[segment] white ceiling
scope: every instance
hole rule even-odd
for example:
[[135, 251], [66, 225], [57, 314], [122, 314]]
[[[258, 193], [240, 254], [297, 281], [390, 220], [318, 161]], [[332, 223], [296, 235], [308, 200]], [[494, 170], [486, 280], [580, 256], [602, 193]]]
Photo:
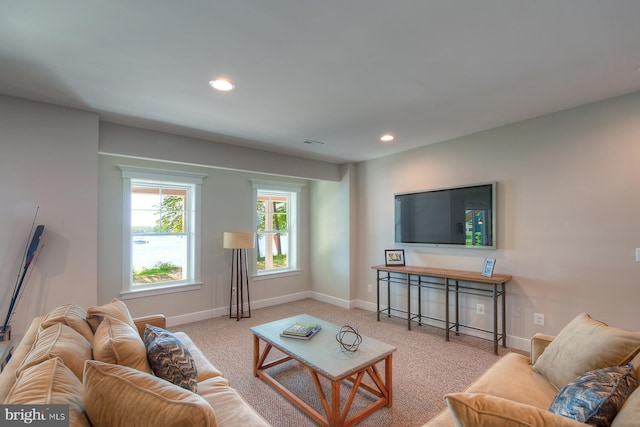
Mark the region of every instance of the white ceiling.
[[[338, 163], [370, 159], [599, 100], [640, 90], [640, 0], [186, 0], [181, 2], [162, 0], [0, 0], [0, 93], [97, 112], [104, 120]], [[214, 92], [208, 85], [209, 79], [227, 75], [237, 87], [230, 93]], [[380, 143], [379, 137], [388, 131], [397, 137], [391, 144]], [[308, 138], [325, 144], [304, 144]]]

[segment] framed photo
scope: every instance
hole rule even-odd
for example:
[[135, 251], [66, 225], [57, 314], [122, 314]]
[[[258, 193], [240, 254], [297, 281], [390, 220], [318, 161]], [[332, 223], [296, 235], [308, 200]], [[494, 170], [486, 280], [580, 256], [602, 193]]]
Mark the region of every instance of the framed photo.
[[404, 266], [405, 264], [404, 249], [386, 249], [385, 252], [385, 266]]
[[486, 258], [485, 257], [484, 265], [483, 269], [481, 273], [484, 276], [488, 277], [492, 277], [493, 272], [495, 264], [496, 259]]

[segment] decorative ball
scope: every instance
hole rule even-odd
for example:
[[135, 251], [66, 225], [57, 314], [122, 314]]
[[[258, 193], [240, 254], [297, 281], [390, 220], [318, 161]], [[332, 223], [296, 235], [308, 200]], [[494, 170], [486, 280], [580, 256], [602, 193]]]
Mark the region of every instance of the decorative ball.
[[358, 348], [362, 341], [362, 337], [357, 331], [357, 329], [351, 326], [342, 326], [340, 330], [336, 336], [336, 339], [339, 343], [342, 349], [349, 352], [354, 352], [358, 350]]

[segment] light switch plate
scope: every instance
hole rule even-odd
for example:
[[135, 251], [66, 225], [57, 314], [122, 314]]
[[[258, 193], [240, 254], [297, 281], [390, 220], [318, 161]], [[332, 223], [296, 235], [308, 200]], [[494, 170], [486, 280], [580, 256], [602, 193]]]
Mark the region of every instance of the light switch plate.
[[636, 262], [640, 262], [640, 248], [636, 248]]

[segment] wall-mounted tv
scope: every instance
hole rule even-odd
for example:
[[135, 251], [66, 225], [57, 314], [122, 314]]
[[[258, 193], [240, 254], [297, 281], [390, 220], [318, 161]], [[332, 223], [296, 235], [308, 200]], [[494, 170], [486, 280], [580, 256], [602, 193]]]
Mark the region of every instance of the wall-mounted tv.
[[420, 244], [438, 246], [480, 248], [494, 249], [496, 245], [496, 183], [485, 183], [459, 187], [395, 194], [395, 243]]

